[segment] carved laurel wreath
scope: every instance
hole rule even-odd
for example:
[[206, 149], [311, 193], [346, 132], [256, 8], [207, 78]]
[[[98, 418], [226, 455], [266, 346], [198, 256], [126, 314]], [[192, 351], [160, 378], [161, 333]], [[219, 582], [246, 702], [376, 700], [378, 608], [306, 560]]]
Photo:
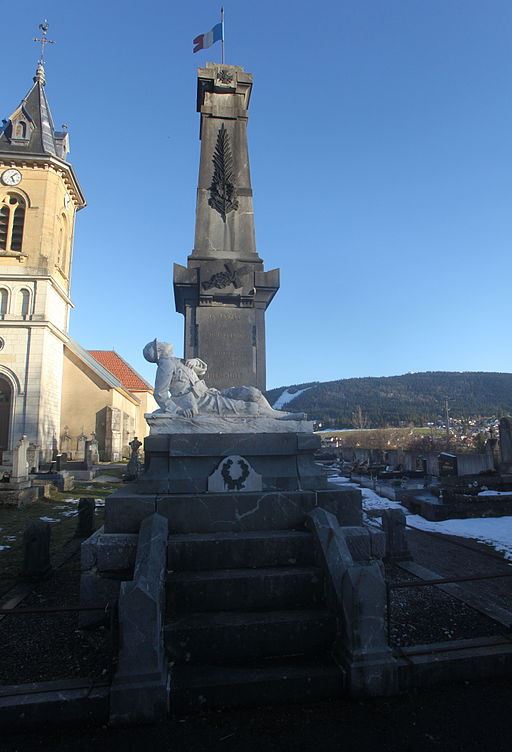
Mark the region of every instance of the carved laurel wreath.
[[214, 168], [210, 190], [209, 206], [220, 214], [224, 222], [226, 222], [226, 217], [229, 212], [237, 210], [239, 205], [236, 193], [236, 186], [234, 180], [234, 165], [229, 136], [229, 134], [222, 123], [218, 133], [216, 145], [212, 159]]
[[249, 465], [241, 459], [237, 461], [242, 471], [240, 477], [236, 478], [232, 478], [230, 469], [233, 464], [233, 460], [227, 460], [222, 467], [221, 475], [227, 487], [230, 491], [239, 490], [243, 487], [250, 473]]
[[208, 280], [202, 283], [202, 287], [205, 291], [213, 288], [222, 289], [232, 285], [236, 288], [242, 287], [241, 277], [245, 275], [249, 270], [248, 266], [235, 267], [230, 261], [224, 264], [225, 271], [216, 273]]

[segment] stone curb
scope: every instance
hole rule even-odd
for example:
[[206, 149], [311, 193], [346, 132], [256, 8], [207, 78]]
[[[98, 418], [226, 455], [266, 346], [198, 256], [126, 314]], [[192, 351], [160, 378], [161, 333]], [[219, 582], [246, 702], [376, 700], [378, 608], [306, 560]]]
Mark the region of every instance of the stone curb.
[[100, 725], [108, 722], [110, 684], [97, 684], [86, 679], [71, 679], [66, 681], [56, 681], [4, 686], [0, 687], [0, 730], [24, 729], [45, 725], [84, 722]]

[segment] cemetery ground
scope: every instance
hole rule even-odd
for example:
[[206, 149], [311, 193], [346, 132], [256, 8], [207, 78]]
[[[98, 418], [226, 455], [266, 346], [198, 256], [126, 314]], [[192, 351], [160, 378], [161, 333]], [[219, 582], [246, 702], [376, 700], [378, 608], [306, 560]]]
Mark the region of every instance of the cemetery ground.
[[[97, 498], [96, 509], [97, 526], [102, 524], [99, 520], [102, 514], [103, 498], [115, 490], [119, 481], [115, 471], [110, 470], [102, 474], [100, 482], [77, 483], [72, 491], [61, 492], [54, 488], [49, 499], [43, 499], [34, 503], [17, 507], [13, 505], [0, 505], [0, 598], [19, 581], [23, 558], [23, 530], [28, 523], [37, 520], [48, 521], [51, 525], [51, 551], [53, 555], [73, 538], [77, 522], [77, 506], [80, 498]], [[113, 481], [107, 480], [109, 474]]]
[[509, 678], [441, 686], [426, 690], [415, 690], [398, 696], [361, 700], [347, 700], [301, 705], [264, 707], [213, 712], [199, 712], [194, 716], [172, 719], [160, 725], [124, 728], [96, 727], [48, 727], [39, 731], [2, 734], [1, 752], [89, 752], [92, 748], [113, 752], [144, 752], [150, 748], [166, 752], [357, 752], [486, 752], [509, 752], [512, 733], [512, 683]]
[[[0, 643], [4, 649], [0, 667], [0, 685], [66, 679], [85, 676], [95, 680], [110, 676], [113, 651], [109, 630], [104, 627], [94, 632], [77, 629], [78, 612], [74, 611], [61, 612], [40, 610], [76, 606], [79, 601], [80, 571], [80, 539], [74, 537], [78, 520], [78, 503], [80, 498], [95, 498], [95, 528], [103, 523], [104, 497], [115, 490], [120, 480], [114, 471], [107, 471], [98, 482], [89, 482], [75, 486], [72, 491], [60, 492], [55, 489], [51, 491], [51, 498], [20, 507], [0, 506], [0, 607], [30, 609], [37, 613], [18, 615], [0, 615]], [[23, 579], [23, 531], [28, 524], [38, 519], [51, 525], [51, 541], [50, 550], [52, 570], [46, 578], [39, 582], [28, 582]]]
[[[101, 726], [60, 726], [55, 722], [42, 729], [2, 734], [0, 746], [2, 752], [45, 750], [60, 752], [80, 752], [96, 745], [111, 750], [144, 750], [150, 745], [177, 752], [200, 752], [208, 750], [339, 750], [382, 750], [391, 752], [432, 750], [509, 752], [512, 735], [512, 682], [509, 677], [461, 682], [424, 689], [415, 689], [393, 697], [353, 700], [346, 698], [331, 702], [211, 711], [200, 708], [193, 715], [173, 717], [161, 725], [120, 728]], [[91, 631], [77, 629], [77, 613], [68, 613], [63, 617], [8, 617], [0, 621], [0, 642], [6, 646], [0, 674], [0, 683], [25, 682], [87, 675], [95, 684], [109, 681], [113, 652], [108, 628]], [[512, 578], [463, 583], [464, 590], [484, 599], [488, 609], [482, 611], [432, 585], [392, 591], [390, 629], [390, 642], [397, 650], [408, 645], [493, 636], [511, 639], [510, 626], [492, 617], [493, 609], [511, 609]], [[61, 522], [51, 524], [55, 557], [69, 552], [71, 558], [48, 579], [34, 587], [32, 595], [20, 606], [77, 604], [79, 572], [78, 541], [73, 538], [77, 518], [63, 513], [76, 509], [76, 501], [88, 492], [97, 499], [113, 489], [81, 488], [73, 492], [74, 500], [68, 492], [42, 505], [25, 509], [33, 516], [61, 517]], [[407, 530], [414, 563], [433, 571], [439, 576], [505, 574], [512, 570], [508, 555], [476, 540], [412, 529]], [[378, 511], [394, 504], [363, 489], [363, 503], [369, 523], [378, 524]], [[419, 578], [394, 564], [386, 566], [389, 583], [418, 582]], [[101, 506], [97, 511], [96, 527], [101, 524]]]

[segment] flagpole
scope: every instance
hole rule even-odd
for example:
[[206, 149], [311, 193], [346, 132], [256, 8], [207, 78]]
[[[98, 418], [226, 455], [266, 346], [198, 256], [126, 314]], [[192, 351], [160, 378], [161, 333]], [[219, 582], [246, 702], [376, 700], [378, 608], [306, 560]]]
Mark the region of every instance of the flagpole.
[[221, 63], [224, 64], [224, 9], [222, 5], [221, 10], [221, 23], [222, 27], [221, 30], [222, 34], [221, 45]]

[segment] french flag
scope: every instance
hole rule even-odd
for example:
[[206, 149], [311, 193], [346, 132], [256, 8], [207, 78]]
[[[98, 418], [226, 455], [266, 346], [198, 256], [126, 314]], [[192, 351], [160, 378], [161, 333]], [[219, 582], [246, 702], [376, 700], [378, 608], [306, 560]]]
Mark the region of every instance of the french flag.
[[193, 41], [193, 52], [195, 53], [202, 49], [208, 48], [218, 41], [222, 41], [223, 37], [223, 25], [221, 21], [209, 31], [196, 37]]

